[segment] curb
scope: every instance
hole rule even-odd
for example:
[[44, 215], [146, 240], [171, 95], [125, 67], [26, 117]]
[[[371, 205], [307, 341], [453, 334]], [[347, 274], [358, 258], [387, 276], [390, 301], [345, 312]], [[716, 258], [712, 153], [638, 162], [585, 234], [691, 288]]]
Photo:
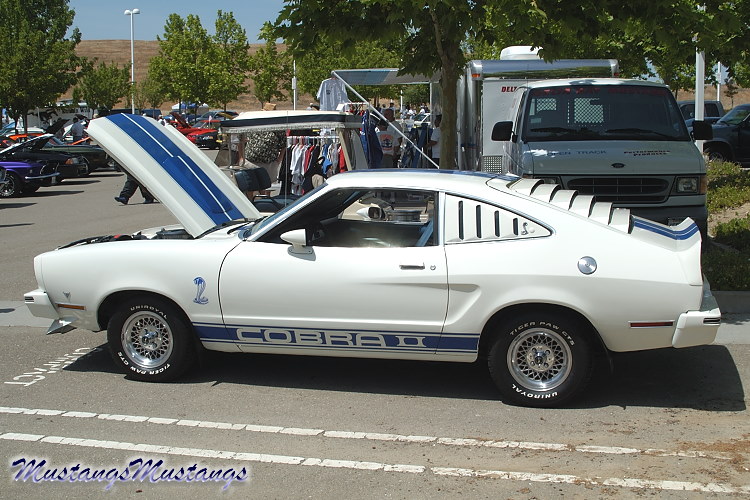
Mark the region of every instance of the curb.
[[750, 291], [712, 291], [712, 293], [720, 307], [722, 314], [743, 313], [750, 313]]

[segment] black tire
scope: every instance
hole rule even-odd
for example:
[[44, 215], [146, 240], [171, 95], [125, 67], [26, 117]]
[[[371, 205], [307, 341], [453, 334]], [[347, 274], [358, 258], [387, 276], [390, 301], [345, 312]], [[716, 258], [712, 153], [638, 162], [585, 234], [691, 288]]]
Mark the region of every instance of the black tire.
[[196, 357], [194, 334], [192, 328], [178, 309], [162, 299], [144, 296], [135, 298], [124, 302], [109, 321], [107, 335], [110, 351], [116, 363], [129, 375], [137, 380], [157, 382], [172, 380], [178, 377], [194, 364]]
[[0, 185], [0, 198], [5, 198], [16, 197], [21, 195], [23, 191], [23, 185], [21, 180], [19, 176], [12, 172], [7, 172], [5, 181], [6, 180], [5, 184]]
[[705, 154], [709, 161], [729, 161], [731, 160], [722, 150], [710, 147], [705, 150]]
[[558, 406], [581, 391], [591, 377], [592, 365], [589, 329], [581, 322], [564, 315], [543, 311], [538, 313], [523, 314], [504, 323], [498, 328], [488, 356], [489, 371], [494, 382], [506, 400], [517, 405], [542, 408]]

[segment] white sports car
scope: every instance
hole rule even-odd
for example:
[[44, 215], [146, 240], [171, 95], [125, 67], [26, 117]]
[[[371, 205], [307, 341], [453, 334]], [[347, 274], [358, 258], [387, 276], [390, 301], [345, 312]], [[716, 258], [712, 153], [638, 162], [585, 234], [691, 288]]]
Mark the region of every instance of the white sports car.
[[263, 218], [233, 182], [177, 131], [144, 117], [121, 114], [93, 120], [88, 132], [175, 214], [182, 226], [117, 237], [101, 237], [78, 241], [34, 258], [38, 289], [24, 295], [32, 314], [54, 320], [49, 333], [77, 328], [95, 331], [106, 329], [114, 360], [134, 379], [159, 382], [176, 378], [192, 366], [199, 350], [469, 362], [486, 358], [493, 379], [507, 402], [540, 407], [559, 405], [583, 389], [592, 371], [593, 358], [612, 352], [710, 344], [715, 338], [722, 316], [700, 270], [700, 234], [690, 219], [673, 228], [629, 215], [629, 211], [537, 180], [470, 172], [426, 170], [366, 170], [337, 174], [277, 214]]

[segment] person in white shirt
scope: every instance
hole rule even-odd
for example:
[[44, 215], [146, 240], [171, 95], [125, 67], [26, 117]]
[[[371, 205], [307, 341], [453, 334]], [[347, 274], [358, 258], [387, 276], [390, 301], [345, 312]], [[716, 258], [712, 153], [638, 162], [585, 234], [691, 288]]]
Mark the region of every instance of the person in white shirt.
[[430, 139], [428, 144], [431, 146], [431, 156], [433, 161], [439, 166], [440, 164], [440, 151], [441, 143], [440, 124], [442, 119], [442, 115], [438, 114], [435, 119], [435, 123], [431, 133]]
[[386, 108], [382, 113], [388, 122], [382, 122], [379, 127], [378, 137], [383, 153], [382, 168], [396, 168], [398, 165], [398, 159], [400, 155], [400, 151], [402, 140], [401, 134], [402, 130], [401, 124], [395, 121], [395, 116], [392, 109]]

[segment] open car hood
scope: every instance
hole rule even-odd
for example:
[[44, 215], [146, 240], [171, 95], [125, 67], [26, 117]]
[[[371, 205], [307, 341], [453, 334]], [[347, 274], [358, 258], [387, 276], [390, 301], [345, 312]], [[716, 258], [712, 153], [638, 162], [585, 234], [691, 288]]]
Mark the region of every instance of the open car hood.
[[0, 155], [1, 154], [9, 153], [16, 150], [26, 149], [28, 150], [37, 149], [41, 149], [43, 146], [49, 139], [53, 135], [49, 134], [44, 134], [34, 137], [32, 137], [25, 141], [16, 143], [0, 151]]
[[248, 199], [224, 173], [201, 151], [173, 127], [160, 125], [157, 121], [147, 117], [128, 114], [117, 114], [91, 120], [87, 131], [108, 154], [143, 185], [164, 205], [169, 209], [191, 236], [196, 237], [225, 222], [240, 219], [254, 220], [260, 217], [259, 213]]

